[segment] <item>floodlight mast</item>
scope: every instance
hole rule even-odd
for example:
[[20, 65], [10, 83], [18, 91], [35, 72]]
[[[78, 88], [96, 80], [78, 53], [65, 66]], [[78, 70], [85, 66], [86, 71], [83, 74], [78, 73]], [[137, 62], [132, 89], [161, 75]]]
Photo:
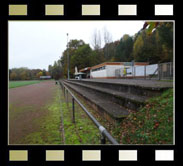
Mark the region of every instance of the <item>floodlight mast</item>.
[[69, 50], [68, 41], [68, 36], [69, 34], [67, 32], [67, 63], [68, 77], [67, 77], [69, 81], [70, 77], [69, 72], [70, 74], [69, 67], [70, 66], [69, 63], [70, 63], [69, 60], [69, 53], [68, 48]]

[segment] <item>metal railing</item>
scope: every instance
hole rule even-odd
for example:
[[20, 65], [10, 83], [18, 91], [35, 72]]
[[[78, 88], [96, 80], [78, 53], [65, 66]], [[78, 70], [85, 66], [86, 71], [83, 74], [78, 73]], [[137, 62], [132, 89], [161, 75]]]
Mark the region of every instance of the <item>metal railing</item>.
[[119, 144], [110, 134], [94, 117], [92, 115], [84, 106], [74, 95], [64, 84], [62, 81], [59, 81], [59, 83], [63, 90], [64, 96], [65, 97], [66, 95], [66, 102], [68, 102], [68, 92], [71, 95], [72, 99], [72, 115], [73, 123], [75, 123], [75, 103], [76, 101], [79, 105], [84, 111], [93, 122], [98, 128], [101, 134], [101, 144], [105, 144], [106, 142], [106, 137], [110, 143], [118, 145]]

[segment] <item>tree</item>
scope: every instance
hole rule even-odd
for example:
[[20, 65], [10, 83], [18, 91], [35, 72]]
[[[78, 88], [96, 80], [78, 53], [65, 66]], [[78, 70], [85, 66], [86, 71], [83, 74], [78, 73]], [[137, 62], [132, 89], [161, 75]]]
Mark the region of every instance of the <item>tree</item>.
[[10, 80], [17, 80], [17, 74], [15, 72], [11, 72], [10, 75]]
[[62, 76], [62, 69], [60, 60], [56, 61], [55, 61], [53, 66], [52, 67], [52, 72], [51, 70], [52, 74], [52, 77], [56, 80], [60, 79]]
[[39, 80], [41, 75], [42, 76], [43, 76], [43, 72], [41, 70], [40, 72], [36, 74], [36, 76]]
[[[9, 76], [10, 80], [32, 80], [39, 79], [40, 75], [44, 75], [43, 74], [43, 72], [47, 73], [47, 71], [46, 70], [36, 69], [29, 69], [25, 67], [21, 67], [19, 68], [15, 68], [9, 69]], [[42, 74], [40, 74], [41, 72]]]
[[106, 27], [104, 27], [103, 30], [104, 43], [106, 44], [112, 42], [112, 37], [111, 32], [110, 34]]
[[154, 63], [158, 63], [160, 59], [157, 47], [156, 37], [154, 33], [151, 35], [149, 35], [147, 31], [143, 31], [143, 32], [139, 34], [135, 42], [134, 43], [133, 52], [134, 60], [136, 61], [145, 62]]
[[160, 51], [160, 56], [161, 54], [160, 61], [162, 62], [166, 62], [171, 61], [172, 63], [173, 59], [173, 24], [172, 22], [168, 22], [168, 23], [161, 24], [161, 26], [157, 27], [156, 33], [157, 45], [159, 46], [158, 48]]
[[53, 68], [52, 65], [49, 65], [48, 67], [48, 71], [51, 76], [52, 76], [52, 72]]
[[121, 39], [118, 46], [117, 45], [115, 59], [117, 61], [121, 61], [125, 62], [130, 61], [134, 58], [132, 57], [133, 45], [133, 41], [132, 37], [128, 36], [130, 35], [125, 34]]
[[173, 61], [173, 23], [169, 22], [162, 22], [155, 27], [153, 31], [152, 31], [152, 28], [150, 28], [151, 30], [147, 29], [145, 29], [142, 31], [138, 32], [135, 37], [133, 50], [133, 54], [135, 61], [147, 61], [151, 63], [157, 63]]
[[[113, 42], [105, 44], [104, 49], [103, 47], [104, 52], [103, 50], [104, 53], [105, 61], [117, 61], [115, 59], [117, 47], [118, 46], [120, 41], [117, 41]], [[105, 55], [105, 53], [107, 49], [107, 53]]]
[[101, 47], [102, 44], [100, 31], [95, 30], [93, 33], [92, 38], [92, 43], [91, 43], [94, 49], [94, 50], [98, 50], [102, 48]]
[[91, 63], [90, 58], [92, 53], [92, 49], [90, 48], [89, 44], [86, 44], [78, 48], [74, 55], [71, 58], [71, 74], [74, 74], [75, 67], [76, 65], [78, 69], [80, 69], [91, 66]]
[[99, 49], [101, 50], [92, 50], [91, 55], [89, 58], [90, 64], [90, 66], [93, 66], [101, 63], [106, 61], [105, 57], [104, 59], [104, 54], [103, 50]]
[[109, 43], [113, 42], [112, 41], [112, 36], [105, 27], [104, 29], [103, 27], [103, 32], [104, 42], [104, 46], [103, 51], [104, 49], [104, 55], [105, 59], [109, 59], [110, 54], [109, 53]]
[[23, 80], [27, 80], [28, 79], [28, 75], [27, 71], [22, 71], [20, 74], [20, 79]]
[[44, 69], [42, 70], [43, 76], [46, 76], [46, 70]]
[[85, 44], [83, 40], [79, 40], [73, 39], [75, 40], [70, 40], [68, 44], [69, 45], [69, 49], [71, 49], [72, 51], [72, 49], [76, 50], [81, 46]]
[[75, 40], [70, 40], [68, 44], [69, 46], [70, 47], [66, 48], [62, 54], [61, 58], [60, 59], [61, 69], [62, 73], [62, 77], [67, 78], [68, 63], [67, 52], [68, 50], [69, 55], [70, 71], [71, 76], [72, 78], [74, 71], [74, 67], [76, 66], [72, 66], [73, 63], [72, 62], [73, 56], [75, 56], [80, 48], [86, 45], [83, 40], [79, 40], [73, 39]]
[[160, 25], [164, 22], [159, 23], [161, 22], [145, 22], [142, 29], [140, 30], [142, 30], [146, 29], [147, 30], [147, 34], [151, 35], [154, 30], [159, 26], [157, 25]]

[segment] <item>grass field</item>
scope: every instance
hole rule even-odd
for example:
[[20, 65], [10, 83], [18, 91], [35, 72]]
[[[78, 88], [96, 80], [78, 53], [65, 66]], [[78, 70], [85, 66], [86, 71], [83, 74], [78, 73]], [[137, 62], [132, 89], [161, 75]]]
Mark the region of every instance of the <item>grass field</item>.
[[30, 80], [26, 81], [9, 81], [9, 88], [14, 88], [28, 85], [39, 83], [42, 81], [39, 80]]

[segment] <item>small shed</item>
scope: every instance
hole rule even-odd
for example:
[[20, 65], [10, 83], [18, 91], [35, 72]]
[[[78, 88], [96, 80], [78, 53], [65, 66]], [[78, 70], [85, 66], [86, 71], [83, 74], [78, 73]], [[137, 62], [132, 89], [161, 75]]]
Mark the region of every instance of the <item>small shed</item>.
[[85, 73], [86, 78], [90, 78], [90, 73], [91, 67], [85, 67], [87, 68], [80, 69], [79, 72]]
[[43, 80], [51, 79], [51, 76], [40, 76], [40, 79]]
[[85, 74], [86, 73], [80, 72], [73, 74], [75, 75], [75, 79], [81, 79], [86, 77]]

